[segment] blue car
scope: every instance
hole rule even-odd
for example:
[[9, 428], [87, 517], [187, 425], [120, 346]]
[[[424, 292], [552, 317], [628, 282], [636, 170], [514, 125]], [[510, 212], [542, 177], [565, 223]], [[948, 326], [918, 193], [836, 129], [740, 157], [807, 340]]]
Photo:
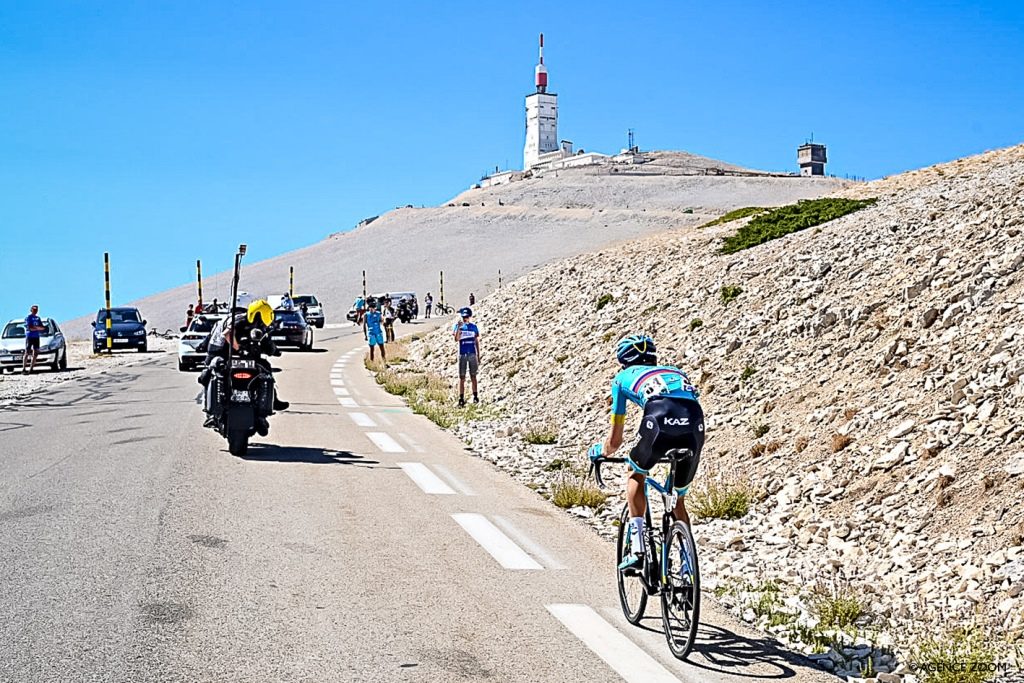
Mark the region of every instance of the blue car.
[[[147, 349], [147, 341], [146, 320], [142, 318], [138, 309], [129, 307], [110, 308], [111, 334], [111, 348], [115, 350], [126, 349], [133, 349], [144, 353]], [[98, 353], [107, 349], [107, 308], [98, 310], [96, 320], [92, 323], [93, 329], [93, 352]]]

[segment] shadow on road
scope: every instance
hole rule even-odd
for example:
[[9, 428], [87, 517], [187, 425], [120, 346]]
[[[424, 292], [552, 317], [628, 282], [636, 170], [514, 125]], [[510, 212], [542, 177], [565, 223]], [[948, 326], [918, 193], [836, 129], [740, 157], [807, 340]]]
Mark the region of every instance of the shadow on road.
[[[777, 680], [795, 678], [798, 673], [789, 665], [816, 667], [797, 655], [785, 651], [769, 638], [747, 638], [722, 627], [702, 623], [699, 628], [697, 641], [686, 663], [696, 668], [725, 675], [752, 680]], [[661, 618], [648, 616], [643, 619], [637, 627], [664, 636]]]
[[240, 456], [240, 459], [254, 461], [296, 463], [319, 464], [337, 464], [361, 466], [373, 466], [380, 465], [379, 461], [367, 459], [362, 456], [345, 451], [312, 447], [284, 446], [268, 443], [250, 443], [246, 456]]

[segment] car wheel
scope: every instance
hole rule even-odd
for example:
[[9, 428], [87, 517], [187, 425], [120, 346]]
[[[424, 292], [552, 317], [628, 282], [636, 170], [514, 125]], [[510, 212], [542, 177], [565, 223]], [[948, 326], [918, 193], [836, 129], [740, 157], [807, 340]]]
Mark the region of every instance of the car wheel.
[[63, 371], [67, 370], [68, 364], [66, 347], [62, 352], [61, 357], [59, 363], [59, 370]]
[[188, 371], [189, 370], [189, 366], [183, 361], [179, 358], [178, 363], [178, 370], [182, 372]]
[[137, 347], [137, 351], [140, 353], [146, 353], [147, 351], [147, 345], [144, 344], [144, 345]]

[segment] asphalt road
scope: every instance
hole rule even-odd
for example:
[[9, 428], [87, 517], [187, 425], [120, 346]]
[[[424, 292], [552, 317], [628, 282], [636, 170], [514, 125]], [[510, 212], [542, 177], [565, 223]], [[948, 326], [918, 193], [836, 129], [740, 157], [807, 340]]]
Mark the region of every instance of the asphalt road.
[[0, 681], [695, 681], [836, 680], [775, 649], [716, 610], [705, 595], [700, 641], [689, 663], [674, 661], [661, 635], [658, 608], [652, 601], [644, 628], [630, 627], [620, 615], [614, 581], [613, 546], [489, 464], [466, 453], [462, 444], [378, 388], [362, 366], [363, 338], [347, 327], [319, 332], [317, 353], [288, 353], [277, 361], [280, 393], [293, 407], [273, 418], [270, 436], [256, 441], [246, 458], [232, 457], [218, 434], [203, 428], [195, 374], [177, 372], [173, 355], [159, 354], [141, 363], [58, 384], [0, 412]]

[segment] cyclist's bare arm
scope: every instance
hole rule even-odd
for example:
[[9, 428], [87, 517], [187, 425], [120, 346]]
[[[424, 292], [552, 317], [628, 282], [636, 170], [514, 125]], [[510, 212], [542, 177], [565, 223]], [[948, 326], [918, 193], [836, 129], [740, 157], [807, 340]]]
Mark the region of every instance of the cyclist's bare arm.
[[605, 456], [610, 456], [616, 452], [622, 445], [624, 432], [624, 420], [615, 420], [612, 424], [610, 432], [604, 443], [604, 450], [603, 452]]

